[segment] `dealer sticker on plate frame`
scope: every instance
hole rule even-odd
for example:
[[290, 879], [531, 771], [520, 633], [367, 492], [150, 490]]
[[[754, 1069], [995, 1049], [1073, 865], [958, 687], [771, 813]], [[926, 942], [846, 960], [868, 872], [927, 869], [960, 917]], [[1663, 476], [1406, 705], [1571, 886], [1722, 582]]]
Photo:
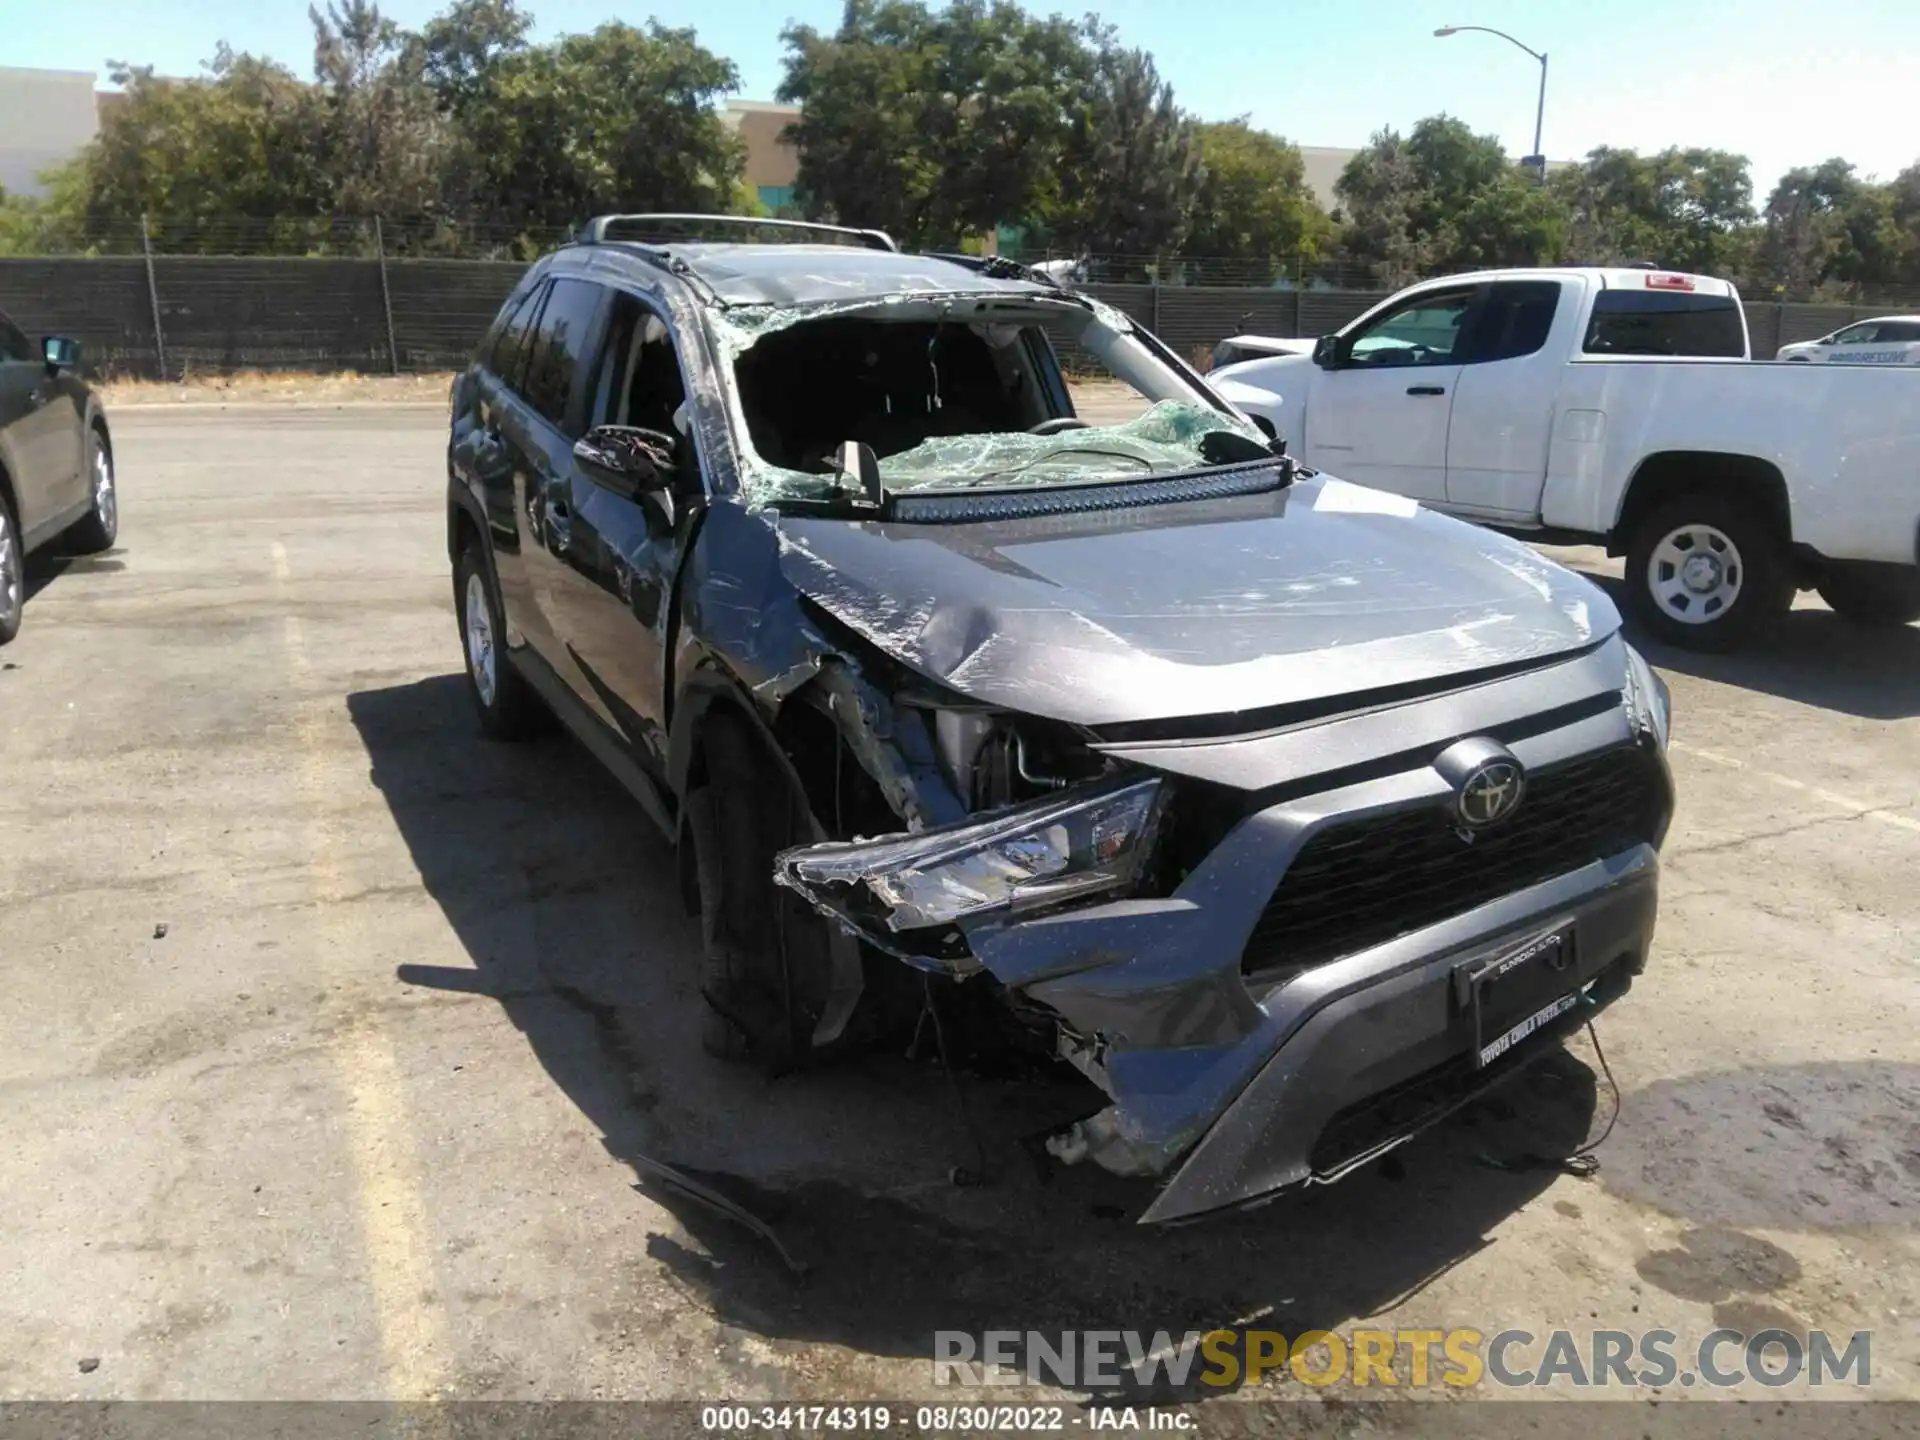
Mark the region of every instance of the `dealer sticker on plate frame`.
[[1462, 967], [1456, 975], [1463, 984], [1473, 1023], [1475, 1065], [1488, 1066], [1517, 1045], [1576, 1007], [1583, 993], [1574, 959], [1574, 926], [1565, 923], [1491, 959]]

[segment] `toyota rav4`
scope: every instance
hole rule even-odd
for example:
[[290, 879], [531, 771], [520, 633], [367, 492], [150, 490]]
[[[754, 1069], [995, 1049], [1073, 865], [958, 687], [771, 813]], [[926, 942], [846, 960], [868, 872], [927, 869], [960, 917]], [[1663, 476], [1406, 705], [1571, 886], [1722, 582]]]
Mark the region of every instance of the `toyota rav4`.
[[[483, 733], [508, 740], [557, 715], [675, 842], [681, 888], [704, 936], [709, 1048], [782, 1067], [913, 1021], [928, 1005], [1079, 1071], [1105, 1094], [1047, 1144], [1055, 1158], [1163, 1179], [1142, 1220], [1183, 1219], [1346, 1173], [1516, 1069], [1625, 991], [1646, 961], [1656, 913], [1657, 856], [1671, 812], [1667, 697], [1600, 591], [1518, 542], [1294, 464], [1283, 447], [1126, 316], [1003, 261], [903, 254], [876, 232], [693, 217], [608, 216], [528, 270], [452, 392], [447, 539], [467, 672]], [[1079, 415], [1055, 343], [1137, 393], [1133, 413]]]

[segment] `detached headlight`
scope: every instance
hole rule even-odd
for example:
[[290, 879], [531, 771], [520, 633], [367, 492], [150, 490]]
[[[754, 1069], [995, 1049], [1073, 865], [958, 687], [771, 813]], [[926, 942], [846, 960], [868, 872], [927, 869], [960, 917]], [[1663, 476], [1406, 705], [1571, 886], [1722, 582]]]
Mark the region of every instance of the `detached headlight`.
[[1668, 687], [1638, 651], [1630, 645], [1624, 645], [1627, 662], [1627, 686], [1628, 700], [1636, 723], [1652, 731], [1663, 750], [1667, 748], [1670, 736], [1670, 692]]
[[943, 926], [992, 912], [1018, 913], [1132, 885], [1148, 855], [1162, 802], [1163, 782], [1152, 779], [1071, 790], [1045, 801], [997, 813], [985, 819], [880, 840], [822, 844], [785, 851], [775, 858], [774, 878], [861, 930], [911, 931]]

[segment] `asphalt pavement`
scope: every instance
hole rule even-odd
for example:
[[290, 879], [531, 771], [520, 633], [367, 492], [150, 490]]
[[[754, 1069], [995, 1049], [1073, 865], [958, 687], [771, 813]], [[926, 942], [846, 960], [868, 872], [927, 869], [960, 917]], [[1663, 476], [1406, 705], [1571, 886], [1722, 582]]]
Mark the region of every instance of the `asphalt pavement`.
[[[162, 1398], [848, 1398], [931, 1395], [934, 1330], [1205, 1329], [1259, 1318], [1278, 1329], [1393, 1327], [1872, 1330], [1874, 1395], [1920, 1397], [1920, 1033], [1920, 628], [1862, 633], [1807, 600], [1764, 649], [1731, 658], [1652, 652], [1674, 690], [1679, 811], [1666, 853], [1659, 941], [1644, 979], [1598, 1025], [1621, 1110], [1591, 1178], [1498, 1162], [1574, 1148], [1612, 1115], [1613, 1091], [1588, 1041], [1365, 1174], [1231, 1220], [1157, 1234], [1115, 1219], [1135, 1192], [1077, 1170], [1049, 1181], [1022, 1145], [1041, 1103], [1014, 1081], [970, 1081], [969, 1107], [988, 1147], [989, 1184], [956, 1189], [949, 1173], [973, 1154], [937, 1069], [889, 1055], [768, 1080], [699, 1051], [698, 943], [661, 840], [578, 748], [562, 737], [506, 748], [479, 739], [464, 698], [444, 544], [444, 417], [434, 410], [236, 408], [117, 416], [122, 544], [107, 556], [36, 563], [21, 636], [0, 658], [0, 1396]], [[692, 1170], [764, 1216], [808, 1273], [798, 1280], [759, 1235], [649, 1180], [649, 1158]], [[1605, 578], [1597, 554], [1553, 552]]]

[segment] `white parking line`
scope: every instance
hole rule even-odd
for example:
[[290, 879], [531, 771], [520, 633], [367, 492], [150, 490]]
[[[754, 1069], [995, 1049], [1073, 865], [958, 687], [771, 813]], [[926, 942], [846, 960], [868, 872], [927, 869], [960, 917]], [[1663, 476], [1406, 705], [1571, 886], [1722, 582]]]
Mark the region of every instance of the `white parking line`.
[[1868, 819], [1911, 832], [1920, 833], [1920, 819], [1890, 811], [1885, 808], [1801, 781], [1777, 772], [1755, 769], [1741, 759], [1674, 740], [1671, 749], [1725, 768], [1744, 771], [1780, 787], [1804, 793], [1858, 818]]
[[[333, 1057], [346, 1098], [345, 1127], [366, 1260], [364, 1279], [370, 1291], [389, 1400], [429, 1400], [441, 1396], [447, 1336], [433, 1287], [434, 1277], [428, 1238], [427, 1205], [414, 1132], [406, 1107], [404, 1077], [393, 1036], [375, 1013], [358, 1016], [334, 1044]], [[344, 870], [344, 852], [326, 808], [337, 792], [328, 767], [328, 718], [338, 707], [311, 692], [312, 668], [301, 616], [289, 612], [282, 618], [287, 667], [296, 689], [297, 723], [302, 759], [298, 780], [301, 797], [307, 807], [314, 898], [319, 902], [317, 932], [323, 946], [337, 953], [356, 954], [361, 945], [350, 913], [331, 903], [353, 887]], [[291, 600], [289, 555], [282, 541], [270, 544], [277, 602]]]

